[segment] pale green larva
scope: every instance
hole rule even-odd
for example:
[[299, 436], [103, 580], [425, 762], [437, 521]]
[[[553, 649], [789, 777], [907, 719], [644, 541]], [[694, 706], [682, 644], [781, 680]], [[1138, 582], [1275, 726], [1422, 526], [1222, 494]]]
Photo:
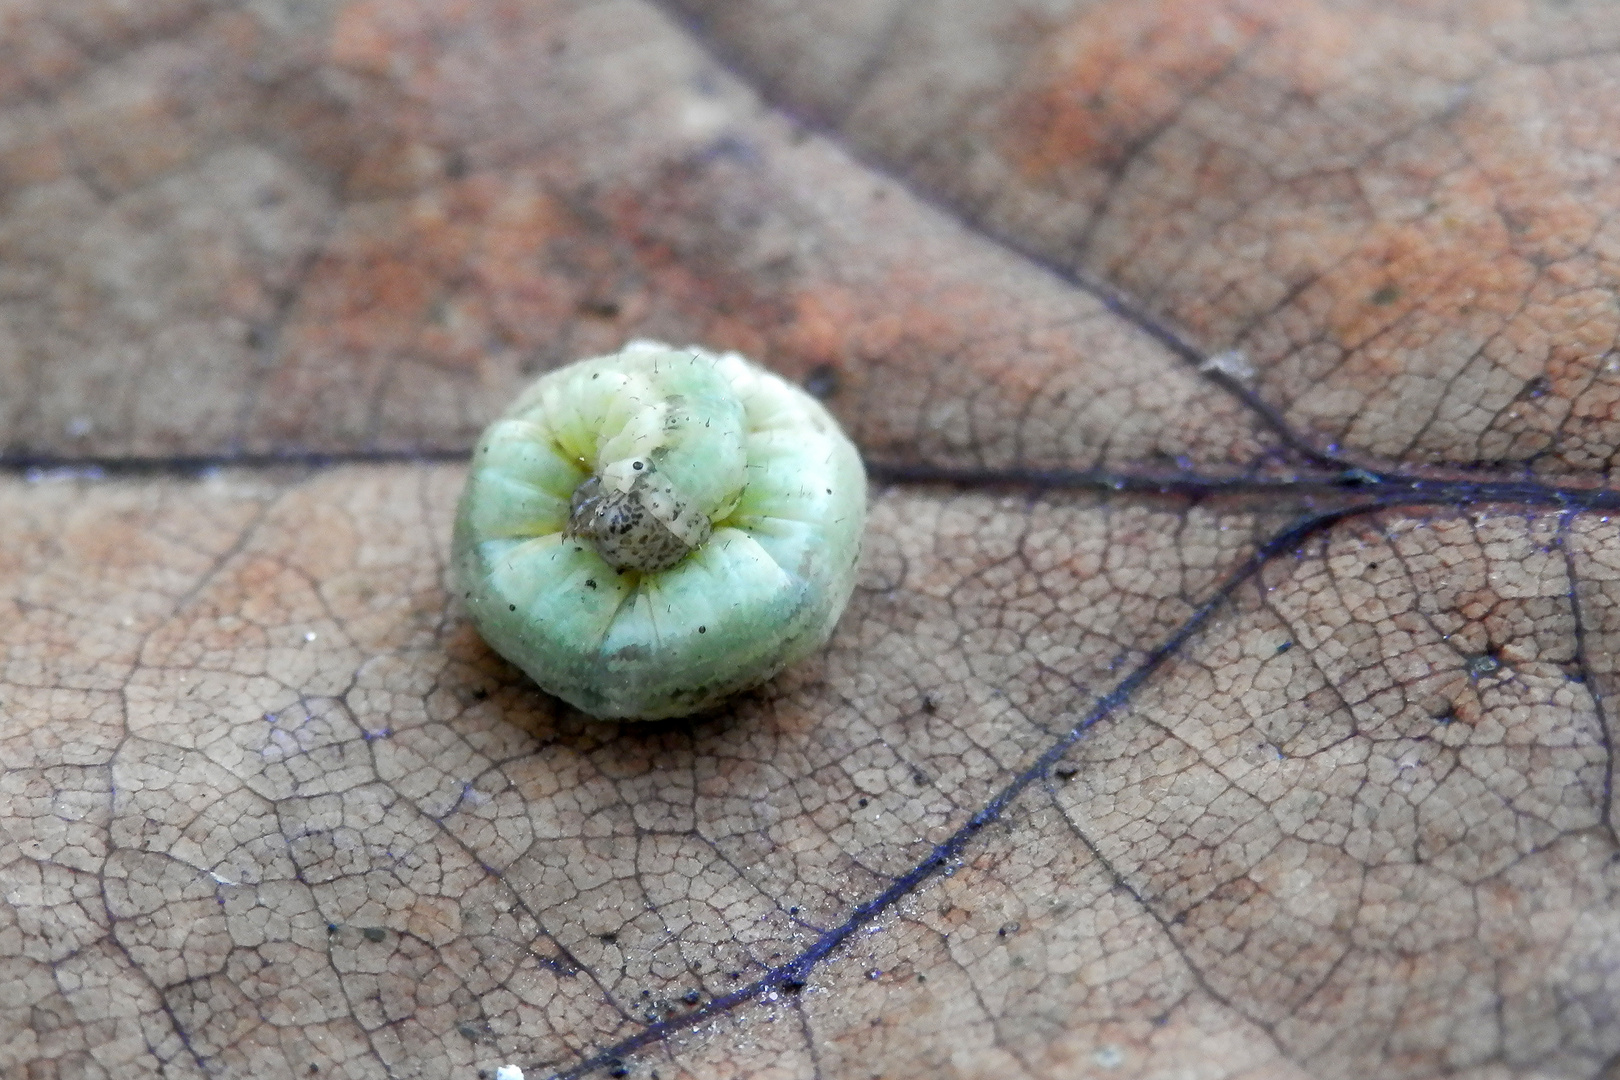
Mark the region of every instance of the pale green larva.
[[481, 436], [457, 515], [452, 557], [466, 603], [484, 639], [551, 693], [599, 717], [649, 719], [689, 715], [764, 680], [824, 644], [852, 592], [865, 514], [866, 483], [859, 455], [831, 416], [808, 394], [739, 356], [636, 340], [615, 354], [582, 361], [541, 377]]

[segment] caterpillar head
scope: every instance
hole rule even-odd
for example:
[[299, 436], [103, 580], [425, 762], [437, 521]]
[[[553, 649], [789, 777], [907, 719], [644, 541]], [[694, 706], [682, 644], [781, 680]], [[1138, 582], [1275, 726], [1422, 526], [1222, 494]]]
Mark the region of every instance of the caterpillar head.
[[604, 491], [601, 477], [592, 474], [575, 489], [570, 499], [570, 518], [563, 535], [587, 540], [607, 564], [620, 571], [633, 570], [650, 574], [671, 568], [708, 540], [713, 531], [709, 520], [657, 473], [651, 462], [637, 461], [631, 465], [639, 473], [627, 490]]

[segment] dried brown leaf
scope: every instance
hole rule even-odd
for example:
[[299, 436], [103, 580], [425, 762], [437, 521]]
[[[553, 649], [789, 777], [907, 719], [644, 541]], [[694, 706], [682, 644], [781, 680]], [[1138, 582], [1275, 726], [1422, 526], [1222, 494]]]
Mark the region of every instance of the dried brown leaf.
[[[121, 4], [21, 0], [0, 11], [0, 441], [14, 474], [0, 488], [0, 1074], [30, 1077], [486, 1077], [511, 1062], [538, 1076], [1607, 1077], [1620, 1061], [1620, 935], [1610, 713], [1620, 630], [1619, 499], [1602, 487], [1615, 444], [1614, 13], [1603, 3], [833, 3], [346, 0]], [[534, 372], [643, 334], [743, 349], [829, 397], [879, 478], [858, 594], [827, 651], [709, 718], [650, 726], [596, 723], [547, 699], [482, 645], [450, 598], [444, 559], [460, 464], [478, 427]]]

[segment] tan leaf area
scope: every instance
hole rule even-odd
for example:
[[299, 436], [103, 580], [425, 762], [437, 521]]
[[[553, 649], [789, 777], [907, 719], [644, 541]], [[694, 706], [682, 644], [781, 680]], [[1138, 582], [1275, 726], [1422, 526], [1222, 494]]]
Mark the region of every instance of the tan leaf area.
[[[1241, 407], [1209, 391], [1185, 363], [1051, 274], [1011, 256], [819, 140], [806, 140], [640, 4], [439, 4], [416, 2], [303, 5], [297, 17], [200, 8], [58, 86], [0, 101], [0, 165], [8, 213], [0, 220], [1, 374], [24, 391], [0, 401], [6, 444], [15, 454], [142, 455], [461, 449], [534, 372], [644, 336], [738, 348], [816, 386], [871, 451], [967, 466], [1122, 464], [1144, 460], [1249, 463], [1268, 441]], [[16, 35], [29, 42], [56, 18], [48, 5]]]
[[[851, 4], [823, 0], [785, 17], [768, 1], [679, 0], [774, 95], [845, 135], [868, 158], [919, 183], [983, 227], [1056, 266], [1113, 283], [1214, 351], [1240, 349], [1256, 372], [1255, 388], [1302, 431], [1363, 458], [1451, 464], [1527, 464], [1549, 473], [1612, 469], [1620, 389], [1615, 292], [1620, 283], [1620, 188], [1613, 162], [1620, 156], [1620, 18], [1611, 3], [1455, 2], [1392, 4], [1371, 0], [1072, 0], [987, 5], [965, 0], [860, 3], [865, 19], [832, 17]], [[862, 32], [881, 19], [882, 36]]]
[[[6, 980], [53, 1004], [61, 1023], [41, 1029], [38, 1007], [20, 1001], [9, 1022], [29, 1034], [19, 1060], [88, 1054], [107, 1070], [212, 1067], [254, 1077], [304, 1071], [438, 1075], [511, 1058], [553, 1064], [755, 981], [926, 855], [1063, 727], [1075, 696], [1175, 627], [1218, 570], [1254, 541], [1252, 512], [1178, 514], [1084, 501], [883, 495], [859, 599], [828, 654], [726, 715], [698, 723], [617, 727], [559, 714], [447, 612], [442, 552], [460, 469], [349, 469], [297, 484], [226, 476], [206, 482], [11, 487], [6, 542], [28, 587], [8, 633], [8, 711], [73, 721], [71, 729], [24, 723], [7, 744], [9, 914], [35, 948], [7, 960]], [[860, 1040], [879, 1001], [818, 980], [802, 991], [830, 1012], [818, 1024]], [[66, 973], [96, 957], [92, 975], [129, 1008], [116, 1017]], [[159, 1028], [182, 1054], [171, 1062], [153, 1046]], [[949, 1007], [927, 1021], [939, 1037], [954, 1023]], [[172, 566], [122, 584], [130, 567]], [[885, 929], [898, 941], [916, 932], [903, 922]]]
[[[221, 1078], [577, 1078], [1612, 1078], [1620, 1068], [1620, 887], [1612, 754], [1620, 666], [1620, 497], [1603, 487], [1615, 438], [1617, 18], [1606, 3], [1111, 0], [1028, 3], [415, 0], [18, 0], [0, 6], [0, 715], [0, 1076], [34, 1079]], [[446, 557], [465, 448], [534, 373], [640, 335], [742, 349], [827, 399], [868, 457], [875, 486], [858, 590], [828, 649], [712, 714], [683, 722], [604, 724], [559, 705], [483, 645], [453, 597]]]

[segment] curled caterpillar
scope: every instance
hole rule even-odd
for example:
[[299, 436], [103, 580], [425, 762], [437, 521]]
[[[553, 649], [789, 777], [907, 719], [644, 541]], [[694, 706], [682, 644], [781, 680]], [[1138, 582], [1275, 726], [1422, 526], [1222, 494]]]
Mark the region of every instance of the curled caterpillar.
[[551, 693], [600, 717], [653, 719], [697, 712], [767, 678], [825, 643], [853, 588], [865, 513], [866, 481], [857, 452], [829, 414], [808, 394], [738, 356], [637, 340], [615, 354], [579, 362], [541, 377], [482, 435], [457, 515], [452, 557], [467, 606], [484, 639]]

